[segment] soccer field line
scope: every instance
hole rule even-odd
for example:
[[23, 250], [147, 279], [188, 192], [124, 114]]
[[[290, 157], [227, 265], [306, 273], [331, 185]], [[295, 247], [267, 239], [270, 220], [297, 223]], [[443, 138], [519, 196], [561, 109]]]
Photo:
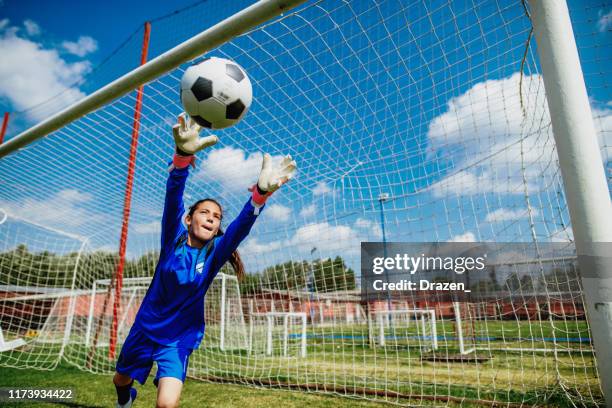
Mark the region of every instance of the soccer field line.
[[[510, 341], [523, 341], [567, 343], [590, 343], [592, 338], [586, 337], [543, 337], [539, 338], [533, 337], [479, 337], [465, 337], [464, 340], [483, 341], [501, 341], [505, 342]], [[363, 335], [353, 335], [331, 334], [319, 335], [321, 334], [306, 334], [307, 338], [314, 339], [327, 339], [362, 340], [367, 341], [369, 336]], [[392, 340], [396, 340], [415, 339], [413, 340], [423, 339], [432, 340], [433, 336], [398, 336], [386, 335], [385, 339]], [[460, 338], [453, 336], [440, 335], [435, 337], [439, 340], [454, 341], [458, 341]], [[301, 334], [289, 334], [289, 338], [296, 338], [301, 337]]]

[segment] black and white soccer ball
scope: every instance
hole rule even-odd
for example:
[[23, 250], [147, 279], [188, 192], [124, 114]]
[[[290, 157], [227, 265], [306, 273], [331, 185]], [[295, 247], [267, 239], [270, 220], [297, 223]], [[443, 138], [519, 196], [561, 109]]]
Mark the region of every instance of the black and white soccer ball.
[[186, 69], [181, 81], [181, 101], [185, 111], [192, 118], [201, 126], [212, 129], [221, 129], [237, 124], [246, 114], [252, 102], [252, 88], [251, 83], [243, 68], [234, 62], [223, 58], [210, 57]]

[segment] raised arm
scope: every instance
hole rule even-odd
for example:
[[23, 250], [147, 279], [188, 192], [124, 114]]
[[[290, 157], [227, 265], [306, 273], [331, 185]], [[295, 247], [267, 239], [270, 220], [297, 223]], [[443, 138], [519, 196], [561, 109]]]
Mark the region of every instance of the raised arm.
[[249, 189], [252, 193], [251, 199], [245, 204], [241, 212], [238, 216], [228, 227], [224, 235], [217, 239], [215, 246], [213, 262], [215, 266], [221, 267], [229, 258], [232, 252], [236, 250], [240, 243], [245, 239], [249, 232], [266, 201], [281, 185], [287, 182], [294, 176], [296, 169], [296, 163], [292, 159], [290, 155], [285, 156], [278, 166], [273, 166], [271, 162], [271, 158], [269, 154], [264, 154], [262, 165], [262, 169], [257, 183]]
[[174, 244], [177, 237], [184, 232], [185, 229], [182, 223], [182, 217], [185, 211], [184, 207], [183, 198], [186, 180], [189, 172], [189, 165], [194, 166], [195, 160], [194, 154], [207, 147], [214, 145], [218, 140], [216, 136], [211, 136], [200, 138], [199, 134], [201, 127], [190, 118], [187, 121], [183, 112], [178, 118], [178, 123], [173, 126], [173, 135], [176, 146], [176, 150], [170, 168], [170, 173], [167, 181], [164, 208], [162, 219], [162, 228], [161, 241], [162, 249]]
[[161, 238], [161, 245], [163, 249], [168, 245], [173, 245], [175, 240], [185, 229], [181, 221], [184, 210], [183, 195], [185, 187], [185, 183], [189, 173], [188, 166], [183, 167], [175, 167], [171, 169], [166, 185], [166, 189], [164, 207], [162, 219]]
[[238, 216], [232, 221], [222, 236], [218, 238], [214, 248], [213, 261], [213, 270], [220, 268], [230, 257], [232, 253], [237, 249], [239, 245], [247, 236], [256, 220], [262, 206], [257, 206], [249, 199]]

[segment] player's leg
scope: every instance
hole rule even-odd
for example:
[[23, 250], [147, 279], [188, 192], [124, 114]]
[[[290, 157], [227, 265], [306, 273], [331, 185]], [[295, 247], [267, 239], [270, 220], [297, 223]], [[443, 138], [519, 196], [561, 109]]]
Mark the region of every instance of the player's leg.
[[128, 375], [121, 374], [117, 372], [116, 372], [113, 378], [113, 382], [115, 386], [120, 387], [128, 385], [133, 383], [133, 379]]
[[183, 385], [183, 381], [177, 378], [171, 377], [161, 377], [158, 382], [158, 387], [156, 407], [159, 408], [173, 408], [178, 407]]
[[138, 331], [131, 331], [124, 343], [116, 365], [116, 372], [113, 381], [117, 394], [117, 408], [130, 408], [137, 395], [136, 389], [132, 387], [135, 379], [142, 384], [145, 383], [153, 364], [152, 356], [156, 345]]
[[128, 375], [121, 374], [116, 372], [113, 378], [113, 382], [115, 386], [117, 395], [117, 407], [126, 408], [131, 407], [132, 402], [136, 399], [137, 391], [132, 387], [134, 380]]
[[160, 346], [154, 355], [154, 359], [157, 363], [158, 368], [155, 382], [158, 386], [157, 403], [157, 407], [162, 408], [169, 408], [178, 406], [182, 390], [186, 375], [189, 358], [192, 350], [181, 348]]

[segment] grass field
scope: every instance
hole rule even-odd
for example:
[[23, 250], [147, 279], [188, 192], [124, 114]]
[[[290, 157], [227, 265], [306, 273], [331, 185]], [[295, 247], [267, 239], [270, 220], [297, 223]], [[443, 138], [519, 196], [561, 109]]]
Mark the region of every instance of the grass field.
[[[331, 396], [281, 390], [261, 389], [237, 385], [213, 384], [187, 379], [181, 401], [181, 407], [300, 407], [331, 407], [337, 408], [352, 407], [381, 407], [389, 405]], [[64, 364], [52, 371], [24, 370], [0, 367], [0, 387], [44, 388], [73, 389], [75, 393], [75, 399], [60, 405], [73, 407], [92, 408], [113, 406], [116, 397], [110, 375], [98, 375], [85, 372]], [[150, 407], [155, 405], [156, 389], [149, 380], [144, 386], [137, 385], [139, 393], [137, 406]], [[0, 402], [1, 407], [14, 407], [18, 408], [33, 407], [39, 408], [48, 407], [55, 407], [59, 404], [36, 402], [24, 402], [14, 403]]]
[[[287, 358], [279, 354], [280, 343], [271, 357], [261, 353], [249, 354], [244, 350], [221, 352], [214, 344], [214, 327], [209, 331], [202, 347], [193, 354], [190, 363], [189, 376], [203, 380], [214, 378], [249, 384], [306, 385], [309, 391], [335, 392], [362, 399], [334, 398], [311, 393], [273, 390], [189, 380], [188, 385], [196, 390], [193, 395], [209, 395], [220, 400], [213, 406], [238, 406], [246, 402], [253, 406], [270, 406], [278, 403], [288, 407], [296, 401], [314, 406], [355, 406], [365, 398], [407, 404], [416, 400], [392, 396], [394, 392], [407, 396], [450, 396], [458, 399], [500, 401], [531, 405], [565, 407], [577, 402], [579, 406], [597, 406], [601, 398], [586, 322], [512, 321], [476, 322], [472, 344], [481, 348], [474, 354], [485, 358], [480, 362], [468, 361], [449, 361], [447, 357], [458, 354], [457, 342], [450, 322], [438, 322], [437, 327], [440, 348], [434, 352], [421, 346], [428, 343], [413, 329], [403, 332], [401, 337], [388, 342], [387, 347], [370, 347], [364, 325], [336, 325], [332, 327], [310, 327], [308, 331], [308, 352], [305, 358], [299, 357], [299, 336], [293, 334]], [[0, 369], [0, 378], [17, 379], [14, 385], [30, 384], [29, 376], [42, 384], [57, 377], [70, 383], [72, 377], [78, 378], [79, 387], [87, 388], [89, 382], [96, 384], [91, 392], [95, 394], [100, 387], [102, 398], [109, 392], [108, 382], [114, 365], [108, 359], [108, 347], [97, 347], [91, 370], [107, 375], [90, 374], [62, 363], [57, 370], [44, 372]], [[0, 363], [11, 365], [20, 361], [26, 367], [28, 359], [35, 360], [39, 367], [48, 359], [48, 369], [56, 364], [54, 349], [48, 346], [46, 350], [35, 347], [12, 352], [12, 361], [3, 353]], [[64, 357], [78, 367], [84, 367], [89, 348], [71, 344], [65, 349]], [[154, 388], [148, 385], [142, 399], [153, 398]], [[364, 395], [362, 389], [382, 391], [382, 396]], [[189, 402], [192, 393], [185, 394], [185, 404], [196, 403], [197, 398]], [[417, 405], [431, 405], [435, 403], [418, 399]], [[533, 351], [537, 349], [550, 350], [554, 348], [558, 353]], [[445, 404], [445, 400], [439, 400], [437, 405]], [[389, 330], [385, 336], [395, 336]]]

